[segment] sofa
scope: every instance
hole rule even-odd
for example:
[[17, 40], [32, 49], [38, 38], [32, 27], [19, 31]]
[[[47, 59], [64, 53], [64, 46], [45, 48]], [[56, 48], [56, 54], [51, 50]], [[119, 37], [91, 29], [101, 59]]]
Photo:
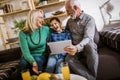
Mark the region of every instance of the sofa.
[[[120, 80], [120, 32], [119, 30], [117, 31], [118, 28], [120, 29], [120, 27], [118, 27], [117, 29], [117, 27], [113, 29], [115, 30], [114, 32], [112, 29], [108, 30], [104, 30], [100, 32], [99, 33], [96, 28], [94, 39], [94, 40], [98, 47], [99, 60], [98, 71], [97, 76], [97, 80]], [[74, 73], [72, 70], [75, 70], [72, 68], [76, 68], [77, 66], [71, 63], [70, 65], [71, 65], [70, 69], [71, 69], [72, 73]], [[80, 61], [86, 66], [85, 58], [80, 57]]]
[[11, 79], [12, 73], [14, 73], [15, 72], [21, 56], [21, 51], [19, 47], [16, 48], [14, 48], [0, 51], [0, 80], [13, 80]]
[[[106, 44], [106, 43], [103, 37], [104, 37], [104, 36], [100, 34], [100, 37], [98, 46], [99, 60], [98, 71], [98, 75], [97, 80], [120, 80], [120, 53], [118, 48], [117, 50], [107, 45]], [[21, 55], [21, 51], [19, 47], [15, 48], [6, 50], [0, 51], [0, 80], [14, 80], [12, 79], [11, 78], [14, 72], [14, 75], [16, 70], [17, 70], [17, 66], [19, 62]]]
[[100, 37], [98, 46], [99, 60], [98, 72], [98, 76], [97, 79], [100, 80], [120, 80], [120, 26], [115, 27], [111, 28], [109, 26], [109, 29], [102, 29], [104, 30], [99, 33]]
[[117, 53], [119, 52], [116, 52], [111, 49], [107, 47], [103, 47], [99, 49], [99, 62], [98, 71], [98, 75], [97, 80], [120, 80], [120, 54]]

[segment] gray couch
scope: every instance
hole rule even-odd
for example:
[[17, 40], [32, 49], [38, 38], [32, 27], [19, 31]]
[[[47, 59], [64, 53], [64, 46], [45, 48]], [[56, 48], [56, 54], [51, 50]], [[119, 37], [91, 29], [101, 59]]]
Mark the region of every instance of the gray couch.
[[117, 53], [119, 52], [116, 52], [111, 49], [107, 47], [103, 47], [99, 49], [99, 62], [98, 71], [98, 75], [97, 80], [120, 80], [120, 54]]
[[100, 37], [98, 46], [99, 60], [98, 72], [98, 76], [97, 79], [100, 80], [120, 80], [120, 34], [115, 35], [117, 34], [115, 33], [114, 33], [112, 29], [104, 31], [103, 31], [100, 33]]

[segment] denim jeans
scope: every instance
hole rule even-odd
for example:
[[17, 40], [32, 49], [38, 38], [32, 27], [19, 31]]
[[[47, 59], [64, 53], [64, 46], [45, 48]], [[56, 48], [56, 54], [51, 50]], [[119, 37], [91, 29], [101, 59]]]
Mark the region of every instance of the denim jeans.
[[[27, 62], [24, 57], [22, 57], [19, 63], [18, 68], [17, 75], [19, 78], [18, 80], [21, 80], [23, 79], [19, 79], [21, 78], [21, 71], [23, 71], [29, 69], [29, 70], [31, 74], [35, 74], [32, 70], [32, 65], [29, 65], [31, 64]], [[45, 60], [43, 56], [34, 56], [34, 58], [38, 65], [38, 70], [41, 71], [42, 71], [43, 65]]]
[[61, 73], [61, 65], [60, 67], [61, 62], [63, 62], [66, 56], [66, 53], [61, 53], [63, 54], [58, 54], [50, 55], [48, 61], [46, 69], [47, 72], [52, 73]]

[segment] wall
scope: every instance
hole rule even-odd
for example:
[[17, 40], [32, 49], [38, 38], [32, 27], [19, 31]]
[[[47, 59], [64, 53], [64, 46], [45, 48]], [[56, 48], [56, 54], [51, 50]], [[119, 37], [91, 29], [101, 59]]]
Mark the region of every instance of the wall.
[[95, 18], [96, 24], [98, 31], [101, 31], [103, 27], [103, 23], [104, 25], [103, 21], [100, 11], [97, 1], [98, 0], [81, 0], [81, 7], [84, 11], [85, 12], [89, 14]]
[[[98, 3], [101, 8], [101, 13], [103, 17], [104, 24], [106, 25], [110, 24], [109, 21], [111, 20], [118, 20], [120, 23], [120, 9], [119, 8], [120, 4], [120, 0], [97, 0]], [[111, 14], [111, 18], [110, 16]], [[118, 21], [116, 21], [116, 22], [117, 22]]]

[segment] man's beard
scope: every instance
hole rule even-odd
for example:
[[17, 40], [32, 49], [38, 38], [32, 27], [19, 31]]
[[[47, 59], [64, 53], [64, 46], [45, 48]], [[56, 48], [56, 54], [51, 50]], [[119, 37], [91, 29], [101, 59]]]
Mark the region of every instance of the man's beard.
[[74, 10], [73, 14], [70, 16], [72, 19], [76, 19], [77, 15], [76, 11]]

